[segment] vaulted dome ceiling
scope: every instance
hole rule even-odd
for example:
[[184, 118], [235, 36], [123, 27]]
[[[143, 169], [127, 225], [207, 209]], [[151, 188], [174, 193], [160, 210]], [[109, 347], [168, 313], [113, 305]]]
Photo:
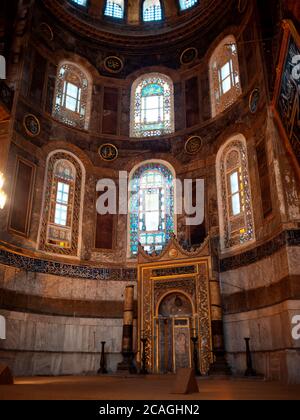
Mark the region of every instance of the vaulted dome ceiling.
[[86, 37], [111, 43], [119, 43], [128, 46], [146, 45], [156, 41], [161, 45], [191, 37], [195, 33], [201, 31], [202, 34], [226, 20], [228, 16], [232, 16], [233, 10], [237, 11], [236, 0], [198, 0], [195, 4], [191, 0], [191, 6], [181, 11], [180, 0], [161, 0], [162, 16], [158, 21], [145, 22], [143, 18], [143, 0], [129, 0], [125, 2], [123, 18], [115, 18], [106, 15], [107, 0], [87, 0], [86, 5], [84, 0], [43, 0], [45, 7], [60, 20], [63, 24], [68, 25], [76, 32]]

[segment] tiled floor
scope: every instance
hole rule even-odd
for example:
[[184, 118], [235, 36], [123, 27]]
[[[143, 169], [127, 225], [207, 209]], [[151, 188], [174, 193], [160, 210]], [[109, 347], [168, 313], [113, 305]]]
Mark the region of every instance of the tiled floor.
[[178, 400], [182, 399], [203, 400], [213, 400], [270, 399], [274, 400], [281, 399], [295, 399], [300, 400], [300, 385], [286, 385], [274, 382], [267, 382], [260, 380], [225, 378], [199, 378], [199, 394], [177, 395], [171, 393], [175, 377], [173, 375], [161, 376], [144, 376], [127, 377], [113, 376], [89, 377], [56, 377], [20, 378], [15, 380], [15, 385], [9, 386], [0, 386], [0, 400], [18, 399], [23, 400], [32, 399], [37, 400], [41, 399], [52, 400], [62, 399], [81, 400], [152, 400]]

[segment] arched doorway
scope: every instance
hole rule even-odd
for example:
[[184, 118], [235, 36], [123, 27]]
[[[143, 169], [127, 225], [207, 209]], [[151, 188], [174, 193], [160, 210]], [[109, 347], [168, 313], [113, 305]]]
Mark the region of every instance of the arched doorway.
[[159, 305], [157, 323], [158, 350], [157, 354], [159, 371], [162, 373], [176, 372], [177, 368], [186, 368], [191, 367], [191, 338], [190, 333], [193, 314], [192, 305], [188, 297], [181, 293], [174, 292], [164, 297]]

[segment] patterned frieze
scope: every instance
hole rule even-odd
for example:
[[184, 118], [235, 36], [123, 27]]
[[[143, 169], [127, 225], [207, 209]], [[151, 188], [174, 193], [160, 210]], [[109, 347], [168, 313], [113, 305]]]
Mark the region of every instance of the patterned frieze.
[[223, 272], [236, 269], [245, 266], [249, 265], [265, 258], [272, 255], [278, 251], [285, 246], [300, 246], [300, 230], [289, 230], [281, 232], [280, 234], [269, 241], [255, 248], [240, 254], [222, 259], [220, 262], [220, 271]]
[[29, 257], [17, 254], [4, 250], [0, 249], [0, 263], [20, 269], [32, 272], [56, 275], [59, 276], [76, 278], [100, 280], [129, 281], [136, 281], [136, 269], [132, 268], [102, 268], [89, 266], [69, 264], [34, 258]]

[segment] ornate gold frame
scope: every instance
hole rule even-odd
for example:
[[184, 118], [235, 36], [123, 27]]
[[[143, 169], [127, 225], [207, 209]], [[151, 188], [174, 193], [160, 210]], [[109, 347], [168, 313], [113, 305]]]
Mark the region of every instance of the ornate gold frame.
[[[197, 48], [195, 47], [189, 47], [187, 48], [181, 53], [180, 58], [180, 63], [183, 65], [188, 65], [194, 62], [198, 57], [199, 53]], [[186, 52], [190, 50], [194, 50], [196, 53], [194, 60], [193, 60], [189, 63], [187, 63], [183, 62], [183, 57]]]
[[[103, 63], [104, 65], [105, 70], [109, 72], [109, 73], [116, 74], [120, 73], [124, 68], [124, 61], [120, 58], [116, 56], [109, 56], [105, 58]], [[121, 66], [121, 68], [119, 70], [115, 71], [110, 68], [107, 65], [107, 61], [110, 59], [115, 59], [120, 62]]]
[[283, 37], [278, 67], [277, 68], [277, 76], [275, 85], [274, 94], [271, 106], [279, 131], [283, 138], [286, 149], [293, 163], [296, 172], [300, 181], [300, 167], [290, 143], [289, 139], [280, 117], [277, 107], [278, 98], [281, 86], [282, 78], [282, 74], [286, 60], [287, 51], [291, 35], [300, 49], [300, 37], [296, 29], [293, 24], [291, 20], [283, 20], [282, 24], [283, 30]]
[[[159, 372], [159, 353], [155, 343], [154, 337], [157, 327], [156, 322], [159, 305], [163, 298], [169, 294], [176, 293], [185, 294], [192, 303], [194, 324], [201, 336], [198, 342], [198, 351], [201, 356], [201, 371], [207, 374], [212, 358], [212, 343], [211, 320], [210, 295], [210, 287], [209, 285], [211, 269], [211, 260], [209, 256], [204, 257], [186, 258], [181, 258], [177, 260], [160, 261], [138, 264], [138, 347], [137, 361], [140, 362], [140, 354], [141, 348], [140, 344], [141, 332], [144, 331], [149, 340], [147, 347], [147, 361], [148, 369], [152, 372]], [[152, 275], [153, 270], [158, 269], [190, 266], [192, 265], [196, 266], [195, 272], [187, 274], [178, 274], [162, 276], [157, 277]], [[155, 291], [155, 284], [159, 281], [165, 283], [165, 290], [156, 298]], [[184, 288], [184, 281], [191, 279], [190, 286], [194, 284], [194, 297]], [[168, 286], [172, 281], [181, 282], [180, 287]], [[206, 346], [202, 345], [206, 342]]]
[[[110, 143], [106, 143], [99, 146], [98, 151], [98, 153], [101, 159], [106, 162], [114, 162], [118, 157], [119, 156], [119, 152], [118, 148], [114, 145]], [[116, 155], [114, 159], [110, 160], [108, 160], [104, 158], [103, 157], [100, 152], [102, 151], [100, 150], [106, 146], [109, 146], [113, 148], [114, 150], [115, 148], [116, 154]]]
[[[36, 137], [40, 134], [41, 128], [40, 123], [38, 119], [35, 115], [31, 114], [26, 114], [23, 119], [23, 126], [27, 135], [31, 137]], [[36, 122], [38, 126], [38, 133], [36, 134], [34, 134], [28, 130], [25, 120], [29, 117], [32, 117]]]

